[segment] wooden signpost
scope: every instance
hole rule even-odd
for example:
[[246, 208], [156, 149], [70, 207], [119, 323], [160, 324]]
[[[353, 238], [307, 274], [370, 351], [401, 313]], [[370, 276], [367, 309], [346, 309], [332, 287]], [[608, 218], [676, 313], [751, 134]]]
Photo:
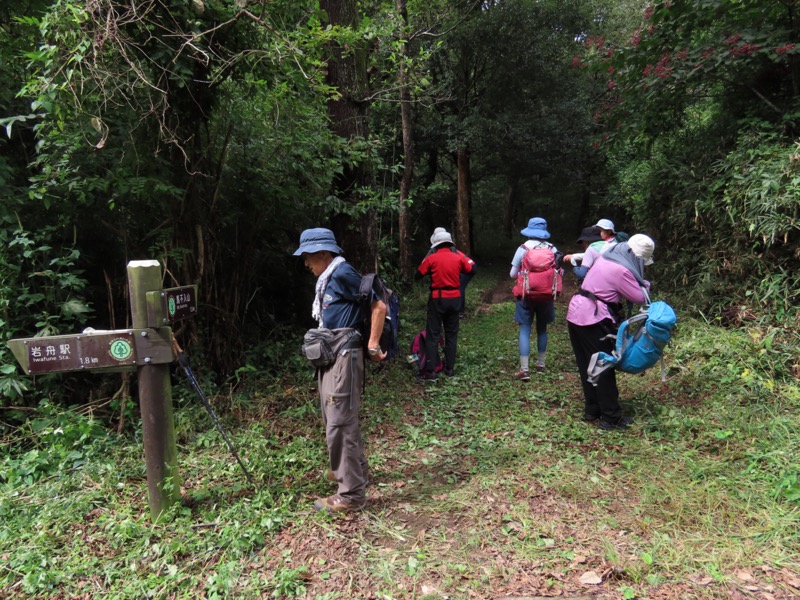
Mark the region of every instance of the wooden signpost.
[[151, 517], [155, 520], [179, 499], [180, 482], [177, 467], [177, 456], [169, 366], [175, 360], [171, 322], [197, 314], [197, 286], [161, 289], [162, 272], [158, 260], [130, 261], [127, 270], [133, 329], [95, 330], [90, 328], [79, 334], [15, 339], [7, 341], [9, 347], [26, 374], [33, 375], [89, 370], [100, 372], [136, 371], [137, 375]]

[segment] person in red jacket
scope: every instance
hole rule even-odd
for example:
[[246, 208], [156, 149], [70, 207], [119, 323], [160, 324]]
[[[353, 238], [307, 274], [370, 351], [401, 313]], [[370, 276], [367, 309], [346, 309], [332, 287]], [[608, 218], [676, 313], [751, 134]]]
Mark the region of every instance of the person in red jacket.
[[459, 325], [459, 313], [462, 307], [461, 274], [472, 274], [475, 269], [474, 261], [456, 249], [450, 233], [442, 228], [437, 228], [431, 238], [431, 251], [418, 267], [416, 274], [417, 279], [430, 275], [431, 279], [430, 287], [431, 293], [428, 303], [426, 333], [426, 365], [420, 365], [419, 380], [423, 382], [436, 382], [434, 367], [438, 353], [437, 343], [444, 329], [445, 349], [444, 374], [448, 376], [454, 375]]

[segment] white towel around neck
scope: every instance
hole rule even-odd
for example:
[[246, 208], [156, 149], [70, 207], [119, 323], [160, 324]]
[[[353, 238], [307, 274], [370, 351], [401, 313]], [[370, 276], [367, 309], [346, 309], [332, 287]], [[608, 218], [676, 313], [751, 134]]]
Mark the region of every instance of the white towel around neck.
[[322, 310], [322, 301], [324, 292], [333, 273], [338, 266], [346, 261], [342, 256], [336, 256], [325, 270], [318, 278], [315, 289], [316, 293], [312, 306], [312, 317], [318, 321], [320, 329], [323, 327]]

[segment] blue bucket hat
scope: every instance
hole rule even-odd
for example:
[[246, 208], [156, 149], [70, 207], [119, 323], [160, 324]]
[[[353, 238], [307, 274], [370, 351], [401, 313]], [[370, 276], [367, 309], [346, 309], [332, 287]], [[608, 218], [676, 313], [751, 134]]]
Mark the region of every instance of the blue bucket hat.
[[530, 238], [545, 239], [550, 239], [550, 234], [547, 230], [547, 223], [544, 218], [534, 217], [529, 220], [528, 225], [525, 229], [521, 230], [521, 234]]
[[328, 251], [334, 254], [343, 254], [343, 250], [337, 245], [334, 233], [330, 230], [325, 228], [315, 228], [305, 230], [301, 233], [300, 240], [300, 246], [292, 255], [298, 256], [304, 253], [312, 254], [321, 251]]

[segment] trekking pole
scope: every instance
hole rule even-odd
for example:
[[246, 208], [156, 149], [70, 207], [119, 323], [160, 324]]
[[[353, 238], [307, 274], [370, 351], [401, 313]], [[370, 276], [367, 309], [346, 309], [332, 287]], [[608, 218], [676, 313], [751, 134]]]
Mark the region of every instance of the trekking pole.
[[173, 337], [173, 348], [178, 358], [178, 361], [189, 381], [215, 425], [228, 447], [243, 471], [249, 484], [256, 487], [251, 477], [223, 428], [213, 408], [201, 389], [191, 368], [188, 359], [185, 355], [175, 339]]

